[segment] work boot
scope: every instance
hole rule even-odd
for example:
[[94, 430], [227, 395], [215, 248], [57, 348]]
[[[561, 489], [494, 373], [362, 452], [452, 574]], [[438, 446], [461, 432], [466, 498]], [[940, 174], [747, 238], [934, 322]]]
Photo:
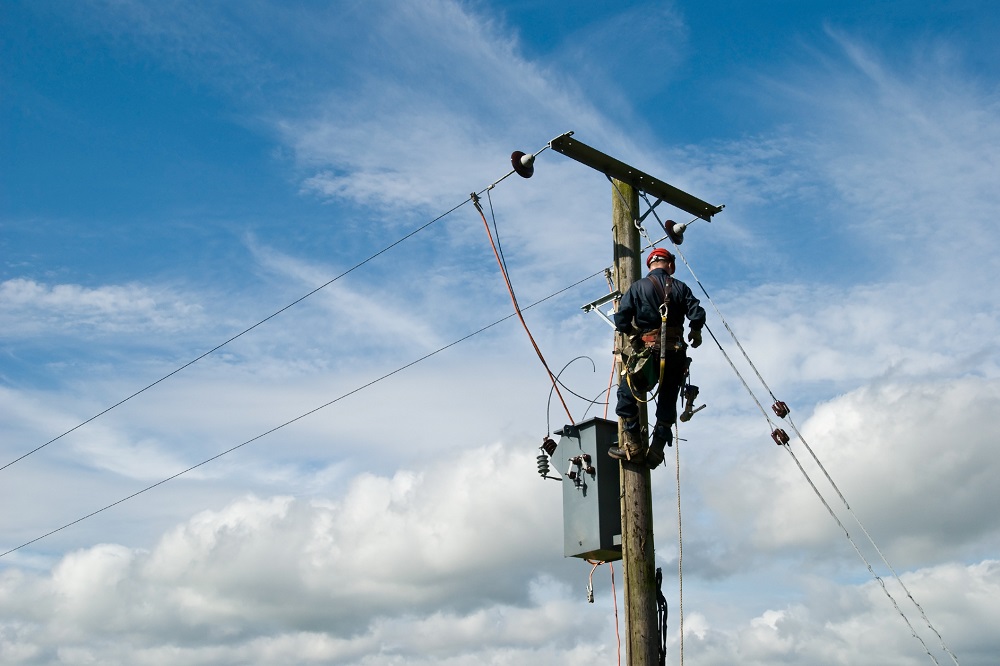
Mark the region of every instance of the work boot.
[[646, 452], [645, 443], [641, 440], [639, 432], [635, 432], [628, 430], [623, 430], [623, 440], [618, 447], [613, 447], [608, 450], [608, 455], [613, 458], [620, 460], [624, 459], [636, 463], [643, 462]]
[[666, 446], [671, 446], [672, 434], [670, 428], [666, 424], [657, 423], [653, 431], [652, 441], [646, 454], [645, 461], [647, 465], [650, 469], [654, 469], [662, 463], [664, 459], [664, 450]]
[[652, 470], [659, 466], [664, 460], [664, 450], [662, 445], [658, 448], [656, 447], [654, 442], [650, 447], [645, 456], [645, 464]]

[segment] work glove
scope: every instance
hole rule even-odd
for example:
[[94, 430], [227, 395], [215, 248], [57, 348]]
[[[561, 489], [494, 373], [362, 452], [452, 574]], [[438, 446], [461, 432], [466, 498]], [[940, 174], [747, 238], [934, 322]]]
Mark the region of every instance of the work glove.
[[702, 342], [702, 337], [701, 330], [692, 328], [689, 332], [688, 339], [691, 344], [691, 348], [696, 348], [700, 346]]

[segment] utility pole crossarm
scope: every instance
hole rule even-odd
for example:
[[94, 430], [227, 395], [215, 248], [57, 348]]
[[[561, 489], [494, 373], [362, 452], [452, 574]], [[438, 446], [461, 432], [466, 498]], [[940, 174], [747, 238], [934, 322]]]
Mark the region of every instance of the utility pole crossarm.
[[564, 134], [549, 142], [551, 148], [610, 177], [628, 184], [637, 189], [664, 201], [682, 210], [711, 223], [712, 216], [722, 211], [723, 206], [715, 206], [618, 160]]

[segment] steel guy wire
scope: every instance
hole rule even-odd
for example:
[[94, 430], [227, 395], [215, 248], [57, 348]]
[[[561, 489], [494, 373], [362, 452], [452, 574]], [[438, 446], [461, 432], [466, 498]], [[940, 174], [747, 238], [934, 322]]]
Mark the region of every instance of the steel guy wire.
[[957, 666], [958, 658], [946, 644], [943, 637], [930, 620], [921, 604], [917, 601], [894, 568], [887, 559], [866, 528], [847, 501], [837, 485], [832, 479], [788, 414], [786, 418], [798, 438], [809, 452], [814, 460], [825, 475], [840, 498], [846, 509], [854, 519], [883, 563], [888, 569], [896, 581], [919, 612], [925, 624], [935, 635], [939, 641], [941, 646]]
[[[938, 638], [942, 647], [957, 665], [958, 661], [956, 656], [945, 643], [940, 633], [931, 622], [924, 609], [914, 597], [877, 544], [867, 529], [848, 502], [840, 489], [814, 451], [792, 420], [787, 414], [786, 419], [801, 442], [840, 499], [845, 508], [859, 526], [866, 538], [920, 614], [927, 626]], [[727, 321], [678, 246], [674, 244], [675, 250], [680, 257], [714, 309], [748, 364], [753, 370], [761, 384], [775, 402], [779, 401], [751, 359]], [[745, 386], [764, 415], [773, 431], [774, 425], [766, 411], [737, 370], [738, 375]], [[725, 352], [723, 352], [735, 372], [736, 368]], [[857, 551], [856, 546], [845, 528], [845, 532]], [[716, 343], [721, 351], [722, 347], [716, 338]], [[786, 443], [785, 448], [794, 455]], [[871, 571], [871, 565], [865, 560], [866, 564]], [[880, 583], [885, 590], [884, 583], [879, 579]], [[839, 519], [834, 515], [839, 525]], [[895, 606], [895, 600], [890, 596]], [[807, 478], [812, 486], [811, 479]], [[796, 464], [800, 463], [796, 458]], [[799, 468], [804, 470], [800, 464]]]
[[815, 493], [836, 523], [841, 529], [857, 554], [863, 561], [874, 579], [878, 582], [882, 589], [906, 624], [914, 638], [919, 641], [924, 650], [935, 664], [940, 664], [931, 652], [922, 638], [918, 635], [913, 626], [892, 595], [888, 590], [883, 579], [874, 570], [868, 559], [864, 556], [849, 532], [812, 480], [788, 444], [781, 445], [790, 455]]
[[[957, 665], [958, 659], [945, 643], [939, 631], [934, 627], [922, 606], [918, 603], [883, 553], [850, 505], [826, 468], [790, 418], [786, 418], [798, 438], [806, 449], [880, 558], [917, 609], [930, 630], [937, 636], [943, 648]], [[911, 630], [935, 663], [938, 662], [927, 648], [922, 638], [917, 635], [909, 621], [868, 560], [861, 552], [853, 538], [822, 495], [788, 444], [781, 445], [791, 456], [820, 500], [843, 531], [853, 547], [882, 588]], [[751, 359], [727, 321], [678, 246], [674, 243], [674, 248], [716, 312], [745, 359], [773, 400], [779, 401]], [[706, 326], [710, 334], [731, 367], [763, 414], [772, 433], [776, 427], [767, 412], [743, 377], [712, 331]], [[652, 211], [658, 222], [663, 226], [655, 212]]]
[[[781, 445], [789, 454], [807, 482], [820, 501], [837, 524], [843, 531], [846, 537], [871, 574], [880, 585], [883, 591], [909, 628], [912, 634], [921, 644], [934, 663], [938, 663], [927, 647], [925, 642], [915, 631], [909, 620], [903, 612], [895, 599], [886, 587], [884, 581], [874, 570], [868, 559], [861, 551], [849, 532], [838, 517], [788, 444]], [[706, 325], [706, 328], [739, 380], [761, 412], [768, 424], [770, 432], [774, 432], [776, 427], [770, 416], [718, 340]]]
[[[321, 410], [362, 391], [380, 382], [475, 336], [516, 316], [516, 313], [512, 313], [398, 368], [349, 391], [325, 403], [211, 457], [92, 512], [10, 549], [0, 553], [1, 558], [90, 518], [190, 472], [303, 419]], [[601, 274], [603, 270], [587, 276], [521, 309], [526, 310], [541, 304]]]

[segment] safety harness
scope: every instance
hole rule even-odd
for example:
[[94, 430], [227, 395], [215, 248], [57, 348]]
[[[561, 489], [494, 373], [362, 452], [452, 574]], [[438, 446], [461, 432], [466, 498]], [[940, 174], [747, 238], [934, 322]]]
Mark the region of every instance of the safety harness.
[[[683, 337], [683, 327], [667, 327], [667, 321], [669, 306], [669, 298], [673, 285], [672, 278], [668, 275], [663, 285], [651, 275], [646, 277], [651, 283], [655, 292], [662, 296], [659, 308], [661, 319], [660, 328], [640, 333], [631, 338], [633, 352], [629, 357], [624, 372], [627, 383], [638, 401], [645, 403], [654, 399], [658, 393], [665, 373], [667, 346], [671, 342], [672, 350], [677, 351], [684, 348]], [[642, 400], [637, 394], [645, 391], [637, 391], [635, 384], [638, 378], [644, 379], [643, 384], [651, 384], [647, 366], [651, 356], [651, 350], [659, 348], [659, 367], [655, 382], [657, 389], [648, 399]]]

